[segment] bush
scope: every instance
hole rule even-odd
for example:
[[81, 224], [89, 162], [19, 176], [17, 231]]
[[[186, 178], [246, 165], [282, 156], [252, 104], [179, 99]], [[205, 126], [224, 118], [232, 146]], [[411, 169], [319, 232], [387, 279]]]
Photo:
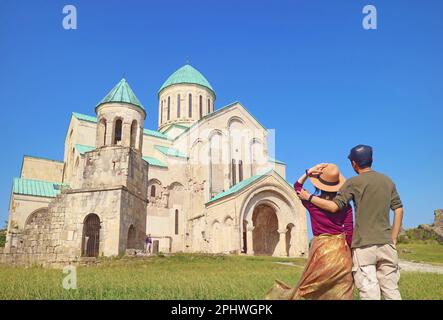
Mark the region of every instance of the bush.
[[6, 229], [1, 229], [0, 232], [0, 247], [4, 247], [5, 246], [6, 238]]

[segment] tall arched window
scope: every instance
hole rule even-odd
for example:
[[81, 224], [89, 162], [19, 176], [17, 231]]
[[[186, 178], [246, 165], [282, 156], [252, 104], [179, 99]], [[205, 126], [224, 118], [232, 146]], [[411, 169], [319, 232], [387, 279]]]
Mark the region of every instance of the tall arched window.
[[155, 197], [156, 195], [156, 186], [154, 185], [151, 186], [150, 195], [151, 197]]
[[180, 94], [178, 94], [177, 99], [177, 118], [180, 118]]
[[231, 167], [232, 173], [232, 185], [235, 185], [236, 183], [236, 163], [235, 159], [232, 159], [232, 163]]
[[106, 146], [106, 141], [107, 127], [107, 123], [105, 119], [104, 119], [103, 123], [104, 127], [103, 142], [102, 140], [104, 146], [105, 144]]
[[131, 125], [130, 140], [130, 146], [134, 148], [136, 147], [137, 127], [137, 122], [138, 121], [134, 120]]
[[163, 100], [161, 101], [160, 116], [160, 123], [163, 123]]
[[189, 107], [188, 114], [189, 118], [193, 117], [192, 116], [192, 94], [189, 94], [189, 104], [188, 109]]
[[207, 102], [207, 113], [209, 114], [211, 112], [210, 105], [210, 99], [208, 99]]
[[98, 147], [106, 145], [106, 119], [102, 118], [99, 123], [98, 128]]
[[167, 119], [169, 122], [170, 118], [170, 97], [168, 97], [167, 110]]
[[114, 140], [113, 144], [115, 145], [120, 143], [122, 139], [122, 121], [123, 120], [119, 119], [115, 122], [114, 136]]
[[240, 183], [243, 179], [243, 164], [242, 160], [239, 160], [239, 181]]
[[175, 213], [175, 235], [178, 235], [179, 233], [179, 212], [176, 208]]
[[203, 116], [203, 106], [202, 97], [200, 94], [199, 99], [199, 114], [200, 120]]

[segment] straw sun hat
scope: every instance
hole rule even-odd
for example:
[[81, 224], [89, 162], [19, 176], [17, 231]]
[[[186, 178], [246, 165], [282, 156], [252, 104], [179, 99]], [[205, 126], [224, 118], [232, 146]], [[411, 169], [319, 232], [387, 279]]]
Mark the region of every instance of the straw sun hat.
[[322, 172], [318, 175], [310, 177], [309, 178], [312, 184], [317, 188], [324, 191], [329, 192], [337, 192], [345, 182], [346, 180], [339, 170], [338, 166], [334, 164], [327, 164], [322, 170]]

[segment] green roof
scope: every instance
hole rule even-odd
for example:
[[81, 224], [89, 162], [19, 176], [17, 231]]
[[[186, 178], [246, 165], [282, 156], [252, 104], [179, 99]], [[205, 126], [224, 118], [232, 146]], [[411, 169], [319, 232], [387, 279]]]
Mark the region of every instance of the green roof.
[[165, 134], [161, 132], [153, 130], [148, 129], [144, 129], [143, 133], [146, 135], [152, 136], [163, 139], [170, 140], [170, 138]]
[[92, 146], [88, 146], [79, 144], [75, 144], [75, 147], [80, 154], [82, 155], [86, 152], [88, 152], [96, 149], [96, 148]]
[[177, 157], [187, 158], [187, 156], [179, 150], [162, 146], [156, 145], [155, 144], [155, 149], [168, 156], [172, 156]]
[[97, 122], [97, 118], [92, 116], [82, 114], [74, 112], [72, 113], [77, 119], [82, 120], [96, 123]]
[[271, 157], [268, 158], [269, 162], [271, 162], [285, 165], [286, 163], [284, 162]]
[[179, 124], [174, 124], [170, 125], [165, 131], [162, 132], [165, 133], [174, 128], [175, 127], [181, 129], [187, 130], [190, 127], [188, 126], [187, 126]]
[[158, 159], [153, 157], [145, 156], [141, 157], [147, 162], [148, 162], [149, 165], [158, 167], [167, 168], [167, 165]]
[[161, 87], [158, 92], [159, 93], [165, 88], [175, 84], [196, 84], [207, 88], [212, 91], [216, 95], [214, 90], [208, 81], [200, 72], [190, 65], [187, 64], [180, 68], [171, 75], [168, 78]]
[[230, 188], [229, 189], [219, 193], [212, 198], [206, 203], [208, 204], [222, 198], [235, 193], [243, 189], [254, 182], [263, 177], [268, 175], [272, 172], [272, 168], [263, 172], [253, 176], [238, 183], [234, 185]]
[[143, 106], [137, 98], [127, 82], [124, 77], [105, 97], [97, 106], [97, 107], [102, 104], [107, 103], [113, 102], [126, 103], [139, 107], [144, 110]]
[[35, 196], [48, 197], [56, 197], [60, 192], [60, 187], [63, 186], [68, 186], [68, 185], [60, 183], [46, 181], [42, 180], [38, 180], [21, 178], [14, 178], [13, 185], [13, 193], [18, 194]]

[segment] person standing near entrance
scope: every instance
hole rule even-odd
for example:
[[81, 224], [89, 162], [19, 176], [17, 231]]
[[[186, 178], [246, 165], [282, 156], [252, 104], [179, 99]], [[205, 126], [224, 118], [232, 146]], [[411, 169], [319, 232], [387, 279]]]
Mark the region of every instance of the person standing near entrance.
[[[351, 300], [353, 295], [352, 260], [350, 246], [352, 240], [353, 224], [353, 213], [351, 207], [346, 206], [337, 214], [332, 214], [323, 210], [311, 203], [311, 197], [301, 202], [308, 210], [311, 220], [311, 224], [314, 237], [310, 246], [307, 264], [299, 281], [295, 288], [291, 288], [278, 280], [268, 293], [267, 299], [282, 299], [294, 300], [301, 299], [324, 300]], [[316, 189], [316, 194], [323, 199], [333, 199], [339, 189], [345, 182], [345, 178], [341, 175], [337, 166], [333, 164], [319, 164], [305, 171], [305, 174], [300, 177], [294, 186], [296, 192], [303, 190], [303, 184], [309, 178]]]
[[152, 241], [151, 234], [148, 234], [145, 239], [146, 245], [146, 252], [150, 254], [151, 254], [152, 245]]
[[[398, 287], [400, 276], [396, 246], [398, 235], [402, 224], [403, 212], [403, 206], [395, 185], [389, 177], [372, 170], [372, 147], [364, 145], [359, 145], [352, 148], [348, 157], [354, 170], [358, 175], [348, 180], [341, 188], [338, 195], [332, 200], [324, 199], [311, 195], [306, 191], [301, 191], [298, 196], [303, 200], [310, 199], [313, 204], [323, 209], [333, 213], [339, 212], [353, 200], [356, 210], [356, 221], [352, 243], [353, 259], [353, 268], [354, 282], [360, 293], [360, 298], [366, 300], [375, 299], [380, 300], [382, 295], [387, 300], [400, 300], [401, 296]], [[390, 209], [394, 211], [394, 218], [393, 225], [391, 228], [389, 216]]]

